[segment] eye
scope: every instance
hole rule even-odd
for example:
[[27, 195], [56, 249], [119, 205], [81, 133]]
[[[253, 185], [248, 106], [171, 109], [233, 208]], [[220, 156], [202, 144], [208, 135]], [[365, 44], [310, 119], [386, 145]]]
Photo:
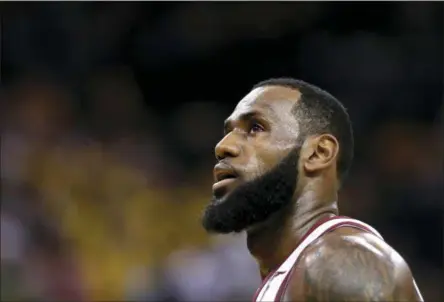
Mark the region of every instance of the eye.
[[248, 132], [255, 134], [253, 133], [262, 132], [264, 131], [264, 127], [261, 125], [257, 123], [253, 123], [250, 128], [250, 131]]

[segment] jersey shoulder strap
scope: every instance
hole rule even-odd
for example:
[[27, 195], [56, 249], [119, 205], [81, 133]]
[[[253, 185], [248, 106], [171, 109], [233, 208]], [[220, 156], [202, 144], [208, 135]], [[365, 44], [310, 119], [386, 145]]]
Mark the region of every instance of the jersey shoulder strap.
[[303, 251], [312, 243], [326, 233], [338, 228], [347, 226], [360, 229], [373, 234], [383, 240], [382, 236], [372, 227], [358, 220], [341, 216], [337, 216], [324, 221], [319, 224], [307, 232], [307, 233], [301, 240], [298, 246], [293, 252], [279, 268], [268, 276], [264, 281], [262, 285], [258, 290], [253, 301], [257, 302], [262, 301], [279, 301], [285, 291], [286, 285], [289, 279], [290, 273], [292, 269], [295, 265]]
[[328, 220], [320, 225], [307, 235], [304, 240], [302, 240], [298, 246], [285, 262], [281, 265], [277, 271], [282, 272], [290, 270], [294, 265], [303, 251], [312, 243], [317, 239], [326, 233], [334, 230], [340, 227], [351, 227], [360, 229], [364, 231], [369, 232], [373, 234], [383, 240], [383, 237], [373, 228], [367, 224], [358, 220], [346, 217], [335, 217]]

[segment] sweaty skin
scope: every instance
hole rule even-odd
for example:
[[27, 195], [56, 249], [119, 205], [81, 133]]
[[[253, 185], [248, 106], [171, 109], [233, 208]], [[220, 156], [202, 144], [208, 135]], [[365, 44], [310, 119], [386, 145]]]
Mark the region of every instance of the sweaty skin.
[[284, 300], [291, 301], [422, 301], [422, 297], [415, 287], [411, 271], [402, 257], [387, 244], [375, 235], [350, 228], [341, 228], [322, 237], [307, 249], [294, 269], [286, 293]]
[[[331, 232], [318, 239], [305, 250], [293, 270], [287, 287], [284, 294], [284, 300], [291, 301], [423, 301], [417, 290], [410, 269], [404, 260], [394, 249], [374, 235], [351, 228], [344, 227]], [[337, 203], [337, 193], [339, 186], [336, 170], [336, 162], [340, 147], [336, 138], [329, 134], [319, 134], [305, 139], [301, 145], [298, 169], [298, 180], [291, 207], [277, 213], [262, 223], [247, 228], [247, 244], [251, 254], [258, 262], [262, 278], [275, 269], [292, 253], [305, 233], [320, 219], [338, 214]], [[225, 136], [216, 146], [215, 151], [217, 159], [229, 159], [231, 165], [239, 171], [239, 178], [243, 181], [249, 181], [271, 169], [295, 147], [300, 131], [299, 122], [291, 111], [302, 95], [298, 90], [279, 86], [266, 86], [255, 89], [242, 99], [225, 123]], [[229, 187], [227, 194], [235, 188]]]

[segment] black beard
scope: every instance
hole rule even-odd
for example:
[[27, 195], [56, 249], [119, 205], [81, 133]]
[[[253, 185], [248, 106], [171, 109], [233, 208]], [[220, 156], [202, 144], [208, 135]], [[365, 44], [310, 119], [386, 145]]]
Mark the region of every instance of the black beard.
[[253, 180], [240, 185], [225, 196], [219, 199], [213, 196], [211, 202], [205, 209], [202, 219], [202, 225], [208, 232], [213, 233], [227, 234], [233, 232], [238, 233], [267, 220], [275, 213], [285, 208], [292, 202], [292, 198], [295, 191], [298, 177], [298, 163], [300, 152], [300, 147], [296, 147], [280, 162], [271, 170]]

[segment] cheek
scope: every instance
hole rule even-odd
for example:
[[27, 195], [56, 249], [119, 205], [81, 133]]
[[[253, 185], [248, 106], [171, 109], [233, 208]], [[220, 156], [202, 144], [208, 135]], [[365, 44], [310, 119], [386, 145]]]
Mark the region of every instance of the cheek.
[[295, 148], [295, 143], [290, 141], [287, 139], [280, 140], [274, 140], [268, 145], [269, 147], [265, 149], [262, 149], [258, 157], [260, 157], [267, 166], [274, 166], [280, 162], [284, 158]]
[[263, 159], [259, 156], [256, 154], [250, 156], [248, 163], [243, 167], [246, 182], [253, 179], [261, 175], [262, 175], [265, 170], [266, 165]]
[[248, 163], [244, 167], [245, 177], [247, 181], [258, 177], [269, 171], [273, 168], [284, 158], [287, 153], [286, 150], [282, 151], [283, 150], [277, 150], [274, 148], [271, 150], [261, 150], [260, 152], [256, 152], [250, 156]]
[[243, 156], [238, 159], [244, 163], [241, 164], [245, 180], [250, 180], [262, 175], [273, 168], [294, 149], [295, 145], [294, 141], [288, 137], [288, 132], [282, 131], [284, 133], [273, 133], [272, 135], [265, 137], [259, 137], [243, 146]]

